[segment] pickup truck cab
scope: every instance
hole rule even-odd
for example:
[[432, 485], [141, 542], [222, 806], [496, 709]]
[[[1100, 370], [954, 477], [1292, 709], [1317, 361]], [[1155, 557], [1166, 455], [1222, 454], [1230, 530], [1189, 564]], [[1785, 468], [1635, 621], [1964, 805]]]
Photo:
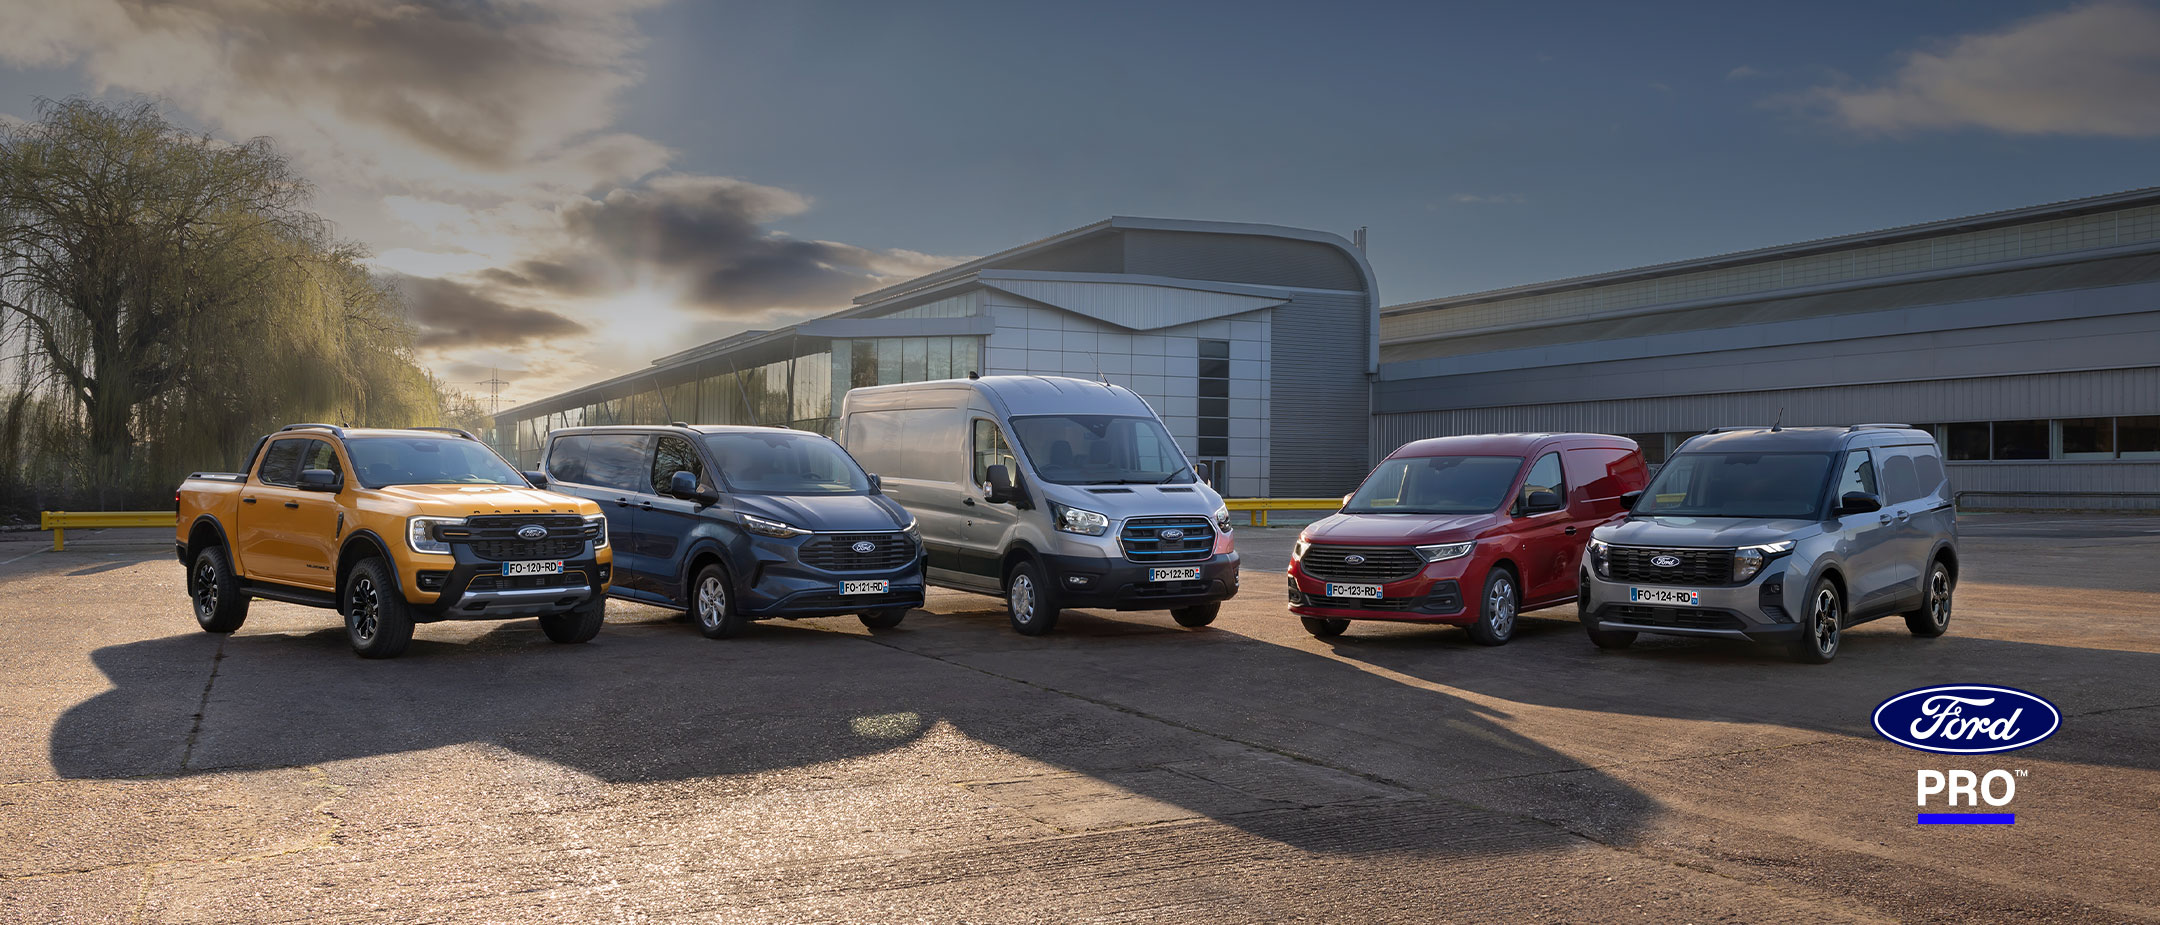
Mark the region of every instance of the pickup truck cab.
[[1625, 514], [1623, 496], [1643, 490], [1649, 474], [1636, 444], [1627, 438], [1592, 434], [1497, 434], [1435, 438], [1407, 443], [1381, 462], [1337, 514], [1308, 526], [1294, 547], [1289, 572], [1290, 609], [1316, 637], [1339, 636], [1354, 619], [1462, 625], [1476, 643], [1499, 646], [1511, 639], [1519, 612], [1567, 603], [1577, 596], [1576, 569], [1592, 530]]
[[197, 622], [206, 632], [229, 633], [241, 628], [253, 598], [338, 610], [355, 653], [368, 658], [395, 657], [407, 647], [416, 623], [537, 617], [548, 638], [570, 644], [594, 638], [602, 623], [612, 561], [605, 520], [593, 502], [541, 490], [472, 434], [448, 428], [354, 429], [298, 423], [260, 440], [244, 473], [194, 472], [177, 490], [176, 553], [186, 570]]

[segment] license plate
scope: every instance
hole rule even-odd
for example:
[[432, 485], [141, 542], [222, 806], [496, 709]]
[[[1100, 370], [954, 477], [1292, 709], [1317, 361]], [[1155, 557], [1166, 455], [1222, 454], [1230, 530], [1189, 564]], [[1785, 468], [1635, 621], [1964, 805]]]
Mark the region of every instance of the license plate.
[[565, 565], [560, 559], [551, 561], [519, 561], [502, 563], [501, 575], [508, 576], [549, 575], [562, 573]]
[[1155, 582], [1197, 580], [1200, 576], [1200, 569], [1196, 567], [1173, 567], [1169, 568], [1150, 568], [1148, 581]]
[[1343, 598], [1382, 599], [1381, 586], [1366, 584], [1343, 584], [1327, 583], [1325, 587], [1325, 596]]
[[871, 594], [883, 594], [889, 592], [890, 580], [852, 580], [840, 582], [840, 593], [844, 595]]
[[1685, 605], [1683, 606], [1700, 606], [1700, 591], [1663, 588], [1648, 588], [1632, 587], [1630, 591], [1630, 601], [1640, 603]]

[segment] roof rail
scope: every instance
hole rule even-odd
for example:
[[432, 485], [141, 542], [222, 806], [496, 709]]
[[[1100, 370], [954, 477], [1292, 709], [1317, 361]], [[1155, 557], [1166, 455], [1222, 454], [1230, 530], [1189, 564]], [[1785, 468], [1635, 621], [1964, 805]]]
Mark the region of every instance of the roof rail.
[[1716, 434], [1741, 430], [1760, 429], [1769, 429], [1770, 425], [1723, 425], [1705, 429], [1702, 434]]
[[280, 432], [299, 430], [325, 430], [342, 440], [345, 436], [343, 428], [336, 425], [321, 423], [301, 423], [284, 426], [280, 428]]
[[416, 426], [407, 429], [438, 432], [453, 434], [468, 440], [480, 442], [476, 436], [470, 432], [461, 428], [437, 426]]
[[679, 421], [670, 422], [670, 426], [676, 427], [689, 428], [691, 425], [685, 422]]
[[1867, 429], [1912, 429], [1912, 425], [1903, 423], [1863, 423], [1848, 426], [1848, 431], [1855, 431]]

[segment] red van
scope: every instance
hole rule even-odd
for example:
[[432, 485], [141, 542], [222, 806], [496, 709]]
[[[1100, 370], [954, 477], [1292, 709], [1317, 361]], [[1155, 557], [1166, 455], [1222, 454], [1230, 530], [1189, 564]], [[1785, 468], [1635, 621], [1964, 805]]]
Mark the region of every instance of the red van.
[[1649, 475], [1636, 443], [1623, 437], [1585, 434], [1499, 434], [1428, 439], [1405, 444], [1380, 463], [1338, 513], [1308, 527], [1297, 540], [1288, 572], [1290, 609], [1316, 637], [1343, 634], [1352, 619], [1464, 625], [1475, 642], [1502, 645], [1514, 634], [1517, 613], [1574, 601], [1580, 558], [1592, 530], [1624, 513], [1623, 495], [1643, 491]]

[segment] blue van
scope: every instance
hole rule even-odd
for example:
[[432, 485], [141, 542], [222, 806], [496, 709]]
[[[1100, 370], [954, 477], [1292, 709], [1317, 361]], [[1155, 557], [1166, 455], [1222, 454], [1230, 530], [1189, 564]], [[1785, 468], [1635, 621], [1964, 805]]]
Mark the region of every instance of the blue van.
[[753, 620], [856, 614], [871, 629], [891, 628], [924, 600], [923, 546], [913, 516], [881, 493], [878, 478], [863, 471], [836, 442], [817, 434], [778, 427], [669, 425], [565, 428], [551, 431], [541, 469], [551, 490], [599, 502], [615, 551], [613, 597], [687, 612], [706, 637], [737, 636]]

